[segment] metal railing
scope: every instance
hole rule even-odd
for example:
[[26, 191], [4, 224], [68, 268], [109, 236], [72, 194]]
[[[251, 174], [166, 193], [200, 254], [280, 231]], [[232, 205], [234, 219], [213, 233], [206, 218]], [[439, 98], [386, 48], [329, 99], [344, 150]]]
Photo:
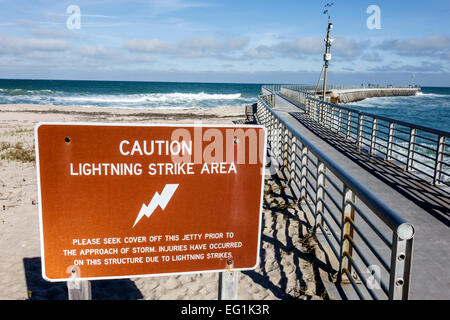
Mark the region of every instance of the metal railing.
[[381, 116], [361, 111], [356, 109], [327, 102], [312, 97], [308, 91], [300, 91], [288, 88], [293, 91], [288, 97], [304, 105], [303, 109], [307, 115], [324, 126], [356, 143], [360, 150], [374, 156], [381, 157], [388, 161], [392, 161], [407, 171], [414, 172], [434, 185], [443, 185], [450, 186], [450, 132], [439, 130]]
[[[361, 86], [353, 85], [327, 85], [327, 91], [350, 90], [356, 90], [361, 89], [365, 90], [370, 89], [393, 89], [391, 88], [401, 89], [420, 88], [420, 86], [414, 85], [404, 86], [382, 85], [383, 86], [377, 85], [359, 85]], [[317, 88], [313, 85], [303, 84], [283, 85], [277, 84], [279, 85], [264, 85], [263, 88], [275, 93], [276, 92], [280, 92], [282, 88], [283, 88], [295, 91], [315, 93], [314, 92], [316, 89], [322, 92], [322, 88]]]
[[373, 299], [408, 299], [414, 231], [414, 227], [357, 181], [305, 138], [273, 110], [274, 102], [274, 94], [269, 94], [258, 97], [256, 120], [268, 129], [268, 150], [272, 166], [279, 164], [277, 171], [285, 173], [294, 197], [314, 221], [310, 223], [315, 231], [321, 231], [331, 250], [330, 253], [339, 264], [335, 279], [338, 284], [349, 283], [361, 300], [369, 297]]

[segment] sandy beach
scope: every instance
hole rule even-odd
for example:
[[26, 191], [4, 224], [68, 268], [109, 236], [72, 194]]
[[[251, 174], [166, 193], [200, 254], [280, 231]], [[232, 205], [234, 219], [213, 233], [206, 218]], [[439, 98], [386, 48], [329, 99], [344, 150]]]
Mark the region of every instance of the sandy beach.
[[[15, 105], [0, 105], [0, 299], [12, 300], [33, 299], [67, 299], [67, 287], [65, 283], [49, 283], [42, 279], [41, 271], [37, 189], [34, 156], [34, 126], [39, 122], [68, 122], [137, 123], [182, 123], [231, 124], [235, 121], [245, 119], [245, 107], [234, 107], [203, 109], [175, 109], [165, 110], [64, 107], [24, 104]], [[266, 179], [260, 267], [253, 271], [240, 272], [238, 299], [249, 300], [282, 299], [322, 299], [328, 296], [319, 281], [315, 264], [320, 254], [318, 247], [313, 238], [307, 237], [307, 228], [310, 223], [295, 203], [290, 203], [283, 195], [283, 182], [276, 179]], [[218, 296], [218, 273], [118, 280], [92, 281], [92, 299], [216, 300]]]

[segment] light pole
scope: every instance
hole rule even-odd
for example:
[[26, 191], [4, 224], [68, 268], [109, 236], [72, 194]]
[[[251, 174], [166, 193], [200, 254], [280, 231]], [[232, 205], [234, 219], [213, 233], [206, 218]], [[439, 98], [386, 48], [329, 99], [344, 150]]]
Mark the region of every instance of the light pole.
[[323, 94], [323, 100], [324, 102], [326, 98], [327, 78], [327, 71], [329, 63], [331, 59], [331, 44], [333, 40], [334, 39], [330, 39], [330, 32], [333, 28], [333, 24], [330, 22], [328, 23], [327, 32], [327, 36], [325, 41], [325, 45], [324, 64], [324, 73]]

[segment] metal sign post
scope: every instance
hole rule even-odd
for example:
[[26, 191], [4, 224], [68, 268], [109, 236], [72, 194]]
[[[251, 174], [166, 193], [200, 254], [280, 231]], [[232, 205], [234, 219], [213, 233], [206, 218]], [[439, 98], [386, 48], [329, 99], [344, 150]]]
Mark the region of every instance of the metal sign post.
[[238, 280], [239, 272], [227, 271], [225, 272], [220, 272], [219, 275], [219, 300], [237, 300], [238, 298], [238, 288], [239, 282]]
[[69, 267], [70, 277], [67, 282], [68, 292], [68, 300], [92, 300], [92, 296], [91, 285], [90, 281], [86, 280], [80, 280], [80, 269], [75, 266]]
[[219, 273], [219, 296], [218, 300], [237, 300], [238, 298], [239, 274], [240, 273], [236, 271], [232, 271], [233, 265], [233, 261], [229, 260], [227, 263], [227, 271]]

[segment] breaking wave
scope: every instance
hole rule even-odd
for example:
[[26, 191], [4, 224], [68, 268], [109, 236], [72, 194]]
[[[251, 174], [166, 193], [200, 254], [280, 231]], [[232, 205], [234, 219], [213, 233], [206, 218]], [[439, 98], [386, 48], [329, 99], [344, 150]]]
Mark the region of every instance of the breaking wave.
[[83, 93], [83, 94], [63, 92], [48, 90], [1, 89], [0, 90], [0, 103], [27, 103], [38, 104], [61, 105], [86, 106], [91, 107], [114, 107], [137, 108], [187, 108], [202, 107], [206, 108], [228, 106], [237, 106], [254, 102], [254, 97], [243, 97], [241, 93], [226, 94], [201, 92], [197, 93], [183, 93], [179, 92], [169, 93], [152, 93], [130, 94], [95, 94]]

